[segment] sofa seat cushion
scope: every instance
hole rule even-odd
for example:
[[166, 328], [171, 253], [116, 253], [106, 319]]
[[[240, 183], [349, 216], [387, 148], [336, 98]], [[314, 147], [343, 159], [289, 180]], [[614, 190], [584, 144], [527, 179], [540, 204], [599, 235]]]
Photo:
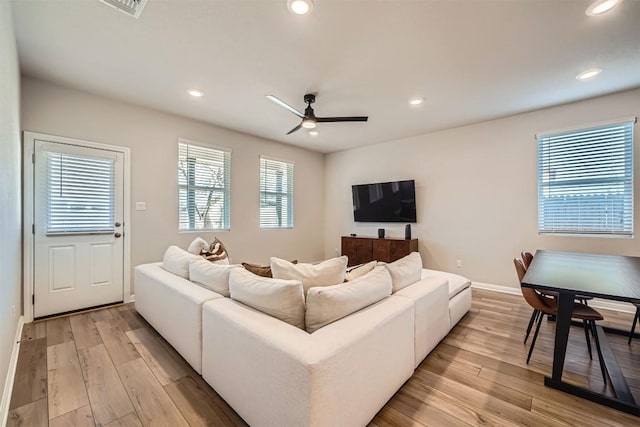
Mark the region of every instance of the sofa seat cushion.
[[384, 266], [374, 267], [371, 272], [351, 281], [331, 286], [309, 288], [306, 297], [306, 331], [311, 333], [335, 321], [358, 311], [391, 295], [392, 282], [390, 274]]
[[449, 299], [451, 299], [458, 294], [471, 286], [470, 280], [465, 277], [455, 274], [442, 271], [432, 270], [426, 269], [422, 269], [421, 278], [423, 279], [429, 277], [440, 277], [448, 280], [449, 292]]

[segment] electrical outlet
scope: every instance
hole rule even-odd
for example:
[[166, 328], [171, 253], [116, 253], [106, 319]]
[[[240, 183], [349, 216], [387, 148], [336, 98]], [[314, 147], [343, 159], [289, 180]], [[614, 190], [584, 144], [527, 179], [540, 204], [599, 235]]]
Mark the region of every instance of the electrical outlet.
[[138, 211], [145, 211], [146, 209], [146, 202], [136, 202], [135, 205], [135, 210]]
[[340, 255], [339, 250], [338, 248], [335, 248], [335, 253], [338, 257]]
[[463, 266], [462, 260], [456, 260], [456, 267], [458, 268], [462, 268]]

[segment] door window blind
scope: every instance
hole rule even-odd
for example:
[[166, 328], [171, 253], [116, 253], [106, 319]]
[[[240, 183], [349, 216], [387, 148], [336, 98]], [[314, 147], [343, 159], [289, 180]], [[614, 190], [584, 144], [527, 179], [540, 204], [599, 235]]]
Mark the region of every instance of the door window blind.
[[260, 156], [260, 228], [293, 228], [293, 197], [294, 187], [293, 185], [294, 167], [293, 163], [275, 160]]
[[112, 232], [114, 228], [115, 163], [113, 159], [68, 154], [56, 152], [47, 152], [47, 234]]
[[230, 230], [230, 171], [231, 151], [200, 146], [180, 141], [179, 146], [178, 174], [179, 194], [179, 230], [183, 231], [204, 230]]
[[575, 131], [555, 134], [538, 136], [538, 224], [540, 234], [608, 235], [617, 236], [633, 236], [633, 122], [626, 122]]

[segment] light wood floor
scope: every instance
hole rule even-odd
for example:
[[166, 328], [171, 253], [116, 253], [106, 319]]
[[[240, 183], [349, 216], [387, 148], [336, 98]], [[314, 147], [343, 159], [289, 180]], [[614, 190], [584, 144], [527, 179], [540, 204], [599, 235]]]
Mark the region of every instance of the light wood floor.
[[[14, 389], [10, 406], [8, 426], [139, 426], [143, 425], [176, 426], [231, 426], [246, 425], [242, 420], [134, 310], [130, 304], [26, 325], [22, 338], [33, 338], [21, 345]], [[528, 347], [521, 343], [531, 311], [521, 297], [474, 289], [472, 309], [437, 348], [429, 355], [412, 376], [371, 422], [371, 426], [456, 426], [479, 425], [506, 426], [639, 426], [640, 419], [545, 387], [542, 378], [551, 372], [553, 341], [553, 324], [544, 320], [530, 365], [524, 364]], [[602, 380], [597, 359], [589, 361], [583, 330], [572, 327], [565, 370], [565, 380], [607, 392]], [[640, 401], [640, 338], [628, 346], [624, 337], [609, 335], [611, 345], [636, 397]], [[601, 310], [608, 323], [623, 329], [629, 328], [633, 316]]]

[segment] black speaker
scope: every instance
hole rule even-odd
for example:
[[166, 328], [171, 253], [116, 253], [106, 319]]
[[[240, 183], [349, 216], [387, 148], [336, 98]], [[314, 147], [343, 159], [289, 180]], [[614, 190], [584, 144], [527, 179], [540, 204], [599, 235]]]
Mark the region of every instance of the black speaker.
[[380, 238], [384, 238], [385, 236], [385, 229], [383, 228], [379, 228], [378, 231], [378, 237]]
[[405, 239], [410, 240], [411, 238], [411, 228], [410, 224], [407, 224], [405, 227]]

